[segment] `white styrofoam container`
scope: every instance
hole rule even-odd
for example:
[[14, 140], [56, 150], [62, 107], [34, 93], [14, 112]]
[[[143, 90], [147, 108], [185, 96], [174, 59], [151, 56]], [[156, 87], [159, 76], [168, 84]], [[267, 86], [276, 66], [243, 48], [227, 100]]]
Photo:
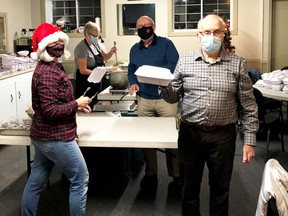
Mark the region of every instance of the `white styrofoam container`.
[[275, 85], [272, 85], [272, 90], [282, 91], [281, 90], [283, 89], [284, 85], [285, 84], [279, 84]]
[[169, 69], [165, 68], [147, 65], [142, 65], [144, 66], [139, 67], [135, 73], [139, 82], [158, 85], [165, 86], [167, 86], [171, 81], [174, 77], [174, 76], [170, 71]]

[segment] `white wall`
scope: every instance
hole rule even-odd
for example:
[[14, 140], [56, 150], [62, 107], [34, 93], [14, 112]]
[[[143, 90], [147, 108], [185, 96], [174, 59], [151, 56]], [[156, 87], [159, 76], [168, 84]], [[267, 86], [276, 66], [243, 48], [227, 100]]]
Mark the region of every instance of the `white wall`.
[[287, 61], [288, 53], [288, 48], [287, 37], [288, 31], [287, 27], [288, 9], [288, 2], [287, 0], [285, 1], [273, 1], [273, 7], [272, 13], [273, 11], [272, 30], [272, 38], [271, 45], [272, 43], [271, 56], [271, 69], [274, 70], [279, 69], [283, 67], [288, 65], [288, 59]]
[[31, 20], [32, 28], [35, 29], [36, 29], [39, 24], [43, 21], [45, 21], [45, 15], [44, 8], [42, 11], [41, 6], [42, 3], [44, 6], [44, 0], [30, 0], [31, 4]]
[[[264, 17], [263, 1], [259, 0], [238, 0], [238, 35], [232, 35], [232, 43], [236, 48], [236, 53], [250, 61], [258, 62], [260, 65], [262, 61], [267, 61], [268, 57], [267, 48], [263, 49], [264, 45], [262, 41], [263, 36], [263, 29], [268, 27], [264, 25], [263, 19], [268, 15], [266, 13]], [[114, 39], [117, 43], [118, 51], [118, 61], [127, 61], [129, 57], [129, 51], [131, 46], [140, 39], [136, 36], [117, 36], [117, 18], [116, 5], [123, 3], [156, 3], [156, 33], [161, 36], [168, 36], [168, 13], [168, 7], [170, 7], [167, 0], [146, 0], [138, 1], [116, 0], [105, 0], [105, 16], [101, 19], [104, 19], [106, 31], [105, 44], [108, 49], [112, 46]], [[0, 0], [1, 7], [0, 12], [8, 12], [9, 43], [12, 47], [13, 34], [17, 31], [21, 31], [22, 27], [29, 28], [32, 26], [34, 28], [41, 23], [40, 2], [43, 0]], [[179, 37], [170, 37], [179, 51], [180, 55], [199, 47], [198, 41], [196, 36]], [[73, 55], [74, 48], [83, 37], [78, 38], [71, 38], [68, 48]], [[114, 55], [110, 60], [115, 60]], [[74, 58], [72, 54], [71, 61]]]
[[[262, 0], [256, 0], [250, 1], [246, 0], [238, 1], [238, 35], [232, 35], [232, 45], [236, 46], [236, 54], [240, 55], [247, 59], [258, 61], [261, 61], [262, 57], [261, 53], [262, 35]], [[122, 3], [130, 3], [124, 0], [110, 0], [105, 2], [105, 18], [106, 38], [104, 38], [106, 47], [109, 48], [113, 45], [113, 40], [117, 41], [118, 47], [118, 58], [123, 61], [128, 60], [129, 56], [129, 50], [132, 45], [140, 39], [136, 36], [117, 36], [117, 20], [116, 5]], [[154, 3], [156, 4], [156, 34], [163, 36], [168, 36], [168, 7], [167, 0], [144, 0], [139, 3]], [[194, 49], [199, 47], [198, 39], [191, 34], [191, 36], [181, 37], [169, 37], [174, 43], [181, 55]], [[70, 47], [71, 51], [75, 45], [80, 39], [71, 39]], [[132, 3], [138, 3], [138, 1], [133, 1]]]
[[31, 28], [31, 17], [30, 0], [0, 0], [0, 12], [3, 12], [7, 14], [7, 18], [8, 38], [8, 52], [10, 53], [14, 51], [13, 38], [14, 40], [15, 36], [16, 32], [18, 35], [21, 33], [22, 27], [26, 29]]
[[246, 0], [238, 0], [238, 34], [234, 36], [232, 34], [232, 43], [236, 48], [236, 53], [248, 59], [260, 59], [261, 57], [260, 53], [260, 49], [262, 38], [261, 32], [262, 24], [262, 20], [261, 11], [262, 5], [261, 0], [254, 0], [250, 1]]

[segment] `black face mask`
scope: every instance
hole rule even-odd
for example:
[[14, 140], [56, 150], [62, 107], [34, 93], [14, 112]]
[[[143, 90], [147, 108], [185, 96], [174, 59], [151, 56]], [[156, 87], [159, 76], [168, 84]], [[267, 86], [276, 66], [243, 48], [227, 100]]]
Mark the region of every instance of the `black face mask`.
[[64, 52], [64, 44], [57, 43], [57, 44], [51, 47], [48, 47], [47, 45], [46, 50], [47, 52], [50, 56], [58, 58], [62, 56]]
[[153, 27], [151, 26], [147, 27], [143, 26], [144, 27], [140, 28], [137, 30], [138, 34], [138, 35], [141, 39], [146, 40], [150, 38], [154, 33]]

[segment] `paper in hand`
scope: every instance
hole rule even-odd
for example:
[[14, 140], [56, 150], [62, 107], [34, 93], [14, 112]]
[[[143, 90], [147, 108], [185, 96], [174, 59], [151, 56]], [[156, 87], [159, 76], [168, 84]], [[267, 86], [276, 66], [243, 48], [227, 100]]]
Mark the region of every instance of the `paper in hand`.
[[104, 76], [106, 72], [106, 68], [104, 67], [97, 67], [95, 68], [94, 68], [92, 72], [89, 76], [87, 80], [90, 82], [97, 83], [101, 82], [102, 77]]

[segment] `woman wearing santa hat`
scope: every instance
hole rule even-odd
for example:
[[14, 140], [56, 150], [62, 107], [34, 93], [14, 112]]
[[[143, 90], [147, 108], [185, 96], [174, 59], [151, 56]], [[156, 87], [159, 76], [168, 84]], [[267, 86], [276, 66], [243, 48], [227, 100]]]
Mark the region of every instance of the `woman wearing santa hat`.
[[69, 39], [67, 35], [54, 26], [48, 23], [41, 23], [34, 32], [32, 40], [33, 50], [31, 57], [38, 62], [33, 74], [32, 83], [32, 106], [35, 113], [33, 117], [32, 125], [30, 131], [31, 141], [35, 149], [35, 154], [30, 176], [24, 190], [21, 206], [21, 216], [36, 215], [38, 203], [41, 191], [43, 187], [47, 182], [54, 165], [58, 167], [70, 182], [69, 205], [70, 215], [80, 216], [85, 214], [89, 175], [85, 161], [81, 152], [75, 140], [77, 136], [76, 125], [76, 112], [81, 111], [85, 113], [91, 112], [89, 104], [92, 100], [88, 97], [81, 97], [75, 100], [74, 97], [72, 85], [68, 77], [58, 60], [63, 54], [67, 59], [70, 54], [66, 49]]

